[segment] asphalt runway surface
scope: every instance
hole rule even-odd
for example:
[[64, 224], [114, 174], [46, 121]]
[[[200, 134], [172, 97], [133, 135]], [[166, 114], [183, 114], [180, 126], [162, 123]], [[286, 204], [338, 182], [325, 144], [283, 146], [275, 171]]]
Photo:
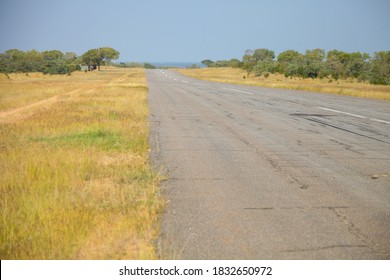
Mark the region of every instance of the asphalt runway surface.
[[158, 241], [162, 258], [176, 259], [390, 259], [390, 102], [326, 94], [208, 82], [190, 78], [170, 70], [147, 70], [147, 77], [149, 89], [151, 157], [154, 168], [161, 169], [170, 178], [160, 186], [167, 201], [166, 212], [162, 218], [161, 235]]

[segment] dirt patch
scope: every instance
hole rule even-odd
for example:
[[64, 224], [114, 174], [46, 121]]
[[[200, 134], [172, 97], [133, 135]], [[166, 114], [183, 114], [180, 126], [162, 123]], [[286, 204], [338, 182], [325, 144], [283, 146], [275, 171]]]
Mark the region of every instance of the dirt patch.
[[47, 108], [59, 101], [64, 97], [72, 95], [80, 91], [80, 88], [69, 92], [65, 94], [53, 96], [49, 98], [38, 101], [25, 106], [1, 112], [0, 113], [0, 123], [11, 123], [19, 121], [28, 118], [34, 114], [38, 109]]

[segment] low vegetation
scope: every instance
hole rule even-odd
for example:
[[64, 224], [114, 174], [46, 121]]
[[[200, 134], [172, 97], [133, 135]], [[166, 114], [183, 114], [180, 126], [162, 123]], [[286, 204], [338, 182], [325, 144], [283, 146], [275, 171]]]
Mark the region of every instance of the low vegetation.
[[372, 85], [365, 82], [360, 82], [356, 79], [351, 78], [335, 80], [331, 78], [314, 79], [310, 78], [294, 77], [285, 77], [285, 75], [279, 74], [277, 73], [260, 76], [248, 75], [247, 71], [239, 68], [223, 67], [209, 67], [211, 68], [195, 69], [176, 69], [176, 71], [195, 78], [219, 82], [242, 84], [255, 86], [259, 86], [309, 91], [320, 92], [333, 93], [352, 96], [390, 100], [390, 86], [380, 85]]
[[70, 75], [44, 75], [40, 73], [0, 75], [0, 209], [1, 213], [0, 228], [0, 259], [155, 259], [156, 255], [153, 243], [158, 234], [158, 218], [163, 206], [158, 189], [160, 176], [152, 171], [149, 161], [147, 88], [144, 69], [126, 69], [110, 68], [103, 72], [74, 72]]
[[108, 47], [100, 47], [102, 48], [90, 49], [81, 56], [77, 56], [77, 54], [73, 52], [66, 52], [65, 54], [58, 50], [53, 50], [40, 52], [36, 50], [31, 50], [26, 52], [16, 49], [11, 49], [0, 54], [0, 73], [21, 73], [41, 72], [45, 74], [69, 74], [74, 71], [81, 69], [81, 64], [88, 66], [88, 70], [98, 69], [99, 71], [102, 64], [106, 65], [111, 63], [111, 61], [119, 58], [119, 52], [112, 48]]
[[11, 49], [0, 54], [0, 73], [35, 73], [40, 72], [46, 74], [69, 74], [77, 70], [81, 70], [81, 66], [86, 66], [87, 70], [100, 70], [101, 66], [113, 66], [121, 68], [135, 68], [156, 69], [157, 67], [150, 63], [123, 62], [115, 63], [115, 62], [119, 57], [120, 52], [110, 47], [101, 47], [99, 48], [91, 49], [80, 56], [73, 52], [68, 52], [64, 53], [58, 50], [52, 50], [40, 52], [36, 50], [24, 51], [16, 49]]
[[115, 67], [126, 68], [140, 68], [151, 69], [155, 69], [158, 68], [154, 65], [150, 63], [144, 62], [146, 63], [129, 62], [119, 62], [119, 63], [115, 65]]
[[280, 53], [276, 59], [274, 51], [262, 48], [264, 49], [247, 50], [243, 56], [242, 60], [235, 59], [218, 61], [214, 61], [207, 59], [201, 62], [208, 67], [227, 67], [240, 68], [246, 71], [248, 75], [261, 76], [266, 76], [276, 73], [282, 74], [286, 77], [315, 78], [328, 78], [333, 80], [344, 79], [355, 79], [363, 82], [367, 81], [372, 84], [390, 85], [390, 51], [380, 51], [375, 53], [372, 57], [366, 53], [355, 52], [351, 53], [335, 50], [330, 51], [327, 53], [322, 49], [307, 50], [304, 55], [294, 50], [288, 50]]

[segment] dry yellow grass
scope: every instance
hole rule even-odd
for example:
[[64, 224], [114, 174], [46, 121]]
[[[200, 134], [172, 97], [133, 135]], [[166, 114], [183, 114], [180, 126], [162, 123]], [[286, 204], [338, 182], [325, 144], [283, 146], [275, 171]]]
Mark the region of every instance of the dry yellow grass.
[[229, 83], [242, 84], [254, 86], [258, 86], [308, 91], [317, 92], [332, 93], [344, 95], [379, 99], [390, 100], [390, 86], [375, 85], [371, 85], [367, 83], [361, 83], [354, 80], [339, 80], [337, 81], [325, 78], [323, 79], [313, 79], [291, 78], [287, 78], [283, 75], [279, 74], [270, 74], [267, 79], [263, 76], [259, 77], [252, 75], [248, 76], [246, 72], [240, 69], [228, 68], [204, 68], [202, 69], [177, 69], [175, 70], [181, 73], [196, 78], [206, 80]]
[[158, 218], [163, 206], [158, 189], [159, 175], [152, 172], [148, 158], [149, 150], [148, 138], [149, 134], [146, 77], [143, 69], [121, 69], [109, 68], [106, 72], [74, 73], [70, 76], [47, 76], [40, 74], [14, 74], [0, 77], [0, 212], [0, 259], [153, 259], [157, 256], [153, 244], [158, 232]]

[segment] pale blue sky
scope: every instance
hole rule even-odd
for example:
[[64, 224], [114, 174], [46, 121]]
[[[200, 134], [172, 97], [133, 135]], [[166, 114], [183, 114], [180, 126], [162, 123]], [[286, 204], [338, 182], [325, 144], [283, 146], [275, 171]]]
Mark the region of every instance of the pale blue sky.
[[80, 55], [89, 49], [104, 46], [110, 46], [121, 52], [119, 61], [158, 62], [198, 62], [207, 58], [214, 60], [236, 58], [241, 59], [246, 49], [269, 48], [278, 53], [285, 50], [292, 49], [302, 52], [308, 49], [322, 48], [328, 51], [334, 49], [352, 52], [357, 51], [372, 53], [390, 49], [390, 0], [290, 0], [123, 0], [0, 0], [0, 52], [13, 48], [24, 50], [36, 49], [40, 51], [58, 49], [64, 52], [73, 51]]

